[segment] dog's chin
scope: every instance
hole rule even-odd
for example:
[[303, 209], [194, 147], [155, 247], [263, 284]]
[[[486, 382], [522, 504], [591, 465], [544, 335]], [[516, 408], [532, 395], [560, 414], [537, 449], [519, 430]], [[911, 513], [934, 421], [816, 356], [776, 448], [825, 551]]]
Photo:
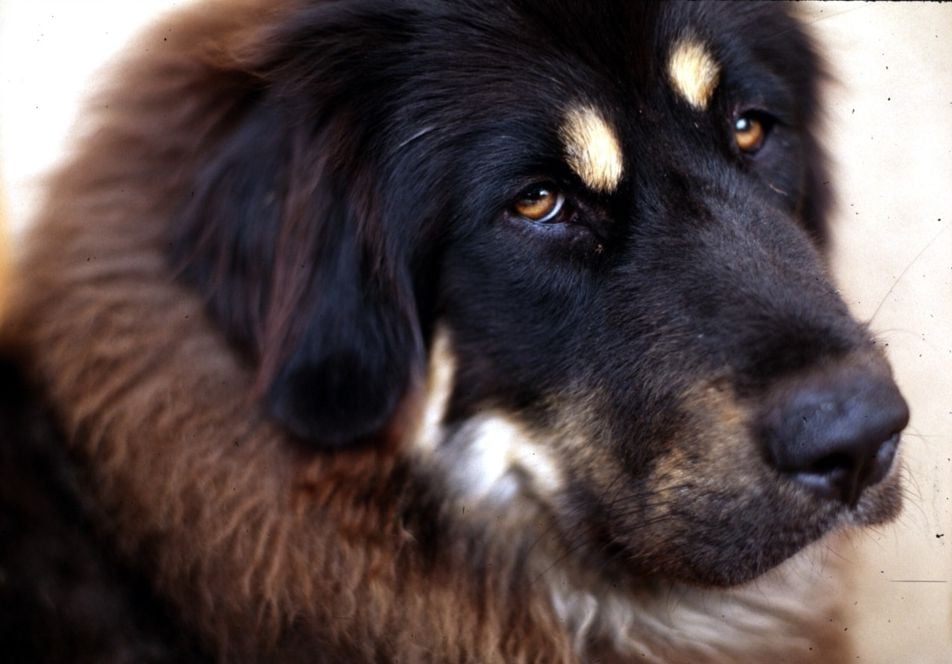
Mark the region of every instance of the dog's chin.
[[[770, 573], [789, 559], [800, 554], [813, 544], [831, 534], [890, 522], [898, 516], [902, 507], [901, 481], [894, 471], [886, 480], [868, 489], [857, 504], [851, 507], [830, 502], [811, 501], [806, 507], [801, 500], [797, 505], [758, 510], [754, 508], [732, 514], [681, 516], [664, 520], [665, 537], [645, 547], [654, 536], [643, 524], [610, 524], [609, 529], [615, 531], [627, 530], [636, 535], [626, 538], [612, 537], [612, 544], [595, 540], [583, 547], [590, 557], [602, 559], [592, 567], [604, 570], [606, 578], [615, 587], [623, 577], [633, 587], [643, 587], [646, 581], [675, 582], [707, 588], [726, 588], [746, 584]], [[772, 512], [776, 518], [768, 519], [763, 516]]]
[[710, 556], [698, 555], [698, 552], [686, 552], [684, 563], [675, 570], [671, 579], [691, 585], [703, 587], [727, 588], [751, 582], [773, 571], [779, 566], [831, 532], [836, 529], [816, 526], [757, 542], [740, 543]]
[[[695, 568], [695, 574], [683, 580], [700, 585], [726, 587], [744, 584], [770, 573], [787, 560], [802, 553], [812, 545], [835, 533], [853, 531], [862, 528], [891, 522], [900, 514], [902, 507], [902, 493], [899, 478], [895, 474], [887, 480], [869, 489], [855, 507], [837, 506], [833, 509], [818, 508], [813, 514], [807, 514], [786, 524], [778, 524], [776, 530], [758, 544], [752, 541], [752, 546], [739, 546], [726, 549], [714, 564], [704, 564], [702, 560]], [[817, 560], [822, 561], [822, 552]]]

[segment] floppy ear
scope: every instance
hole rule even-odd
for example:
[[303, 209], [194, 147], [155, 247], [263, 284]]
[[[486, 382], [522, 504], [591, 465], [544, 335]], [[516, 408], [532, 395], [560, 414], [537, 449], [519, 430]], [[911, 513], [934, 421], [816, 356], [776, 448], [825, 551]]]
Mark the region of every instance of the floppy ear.
[[296, 436], [324, 447], [335, 448], [371, 441], [387, 427], [421, 363], [422, 344], [408, 263], [397, 243], [390, 240], [374, 206], [371, 168], [353, 153], [352, 133], [332, 116], [310, 116], [303, 120], [280, 99], [250, 92], [245, 110], [195, 177], [194, 186], [174, 225], [172, 244], [173, 259], [187, 280], [204, 294], [213, 317], [232, 341], [252, 355], [259, 367], [259, 392], [272, 416]]

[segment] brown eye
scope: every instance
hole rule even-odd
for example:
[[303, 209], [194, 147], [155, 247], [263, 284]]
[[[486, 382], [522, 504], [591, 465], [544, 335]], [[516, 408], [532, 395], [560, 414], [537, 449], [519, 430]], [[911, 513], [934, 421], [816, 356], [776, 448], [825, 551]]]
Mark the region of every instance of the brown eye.
[[755, 116], [749, 115], [742, 115], [735, 120], [734, 127], [734, 132], [735, 142], [737, 146], [742, 152], [749, 153], [755, 153], [763, 146], [766, 135], [766, 129], [763, 122]]
[[564, 202], [564, 196], [551, 187], [545, 186], [536, 186], [526, 191], [513, 205], [514, 212], [529, 220], [538, 222], [549, 221], [556, 217], [562, 209]]

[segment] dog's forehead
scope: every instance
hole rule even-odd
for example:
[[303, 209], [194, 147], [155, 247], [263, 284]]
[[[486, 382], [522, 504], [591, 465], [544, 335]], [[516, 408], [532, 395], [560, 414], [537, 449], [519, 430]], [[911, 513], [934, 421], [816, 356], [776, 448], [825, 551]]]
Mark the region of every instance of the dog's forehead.
[[[569, 104], [562, 118], [559, 133], [566, 162], [587, 186], [598, 192], [610, 193], [618, 186], [624, 171], [624, 158], [618, 129], [598, 104], [578, 101]], [[719, 83], [721, 66], [709, 45], [702, 39], [689, 34], [673, 40], [666, 56], [660, 84], [670, 87], [676, 96], [697, 111], [705, 111]]]
[[538, 5], [516, 2], [511, 9], [520, 20], [501, 23], [487, 20], [470, 27], [473, 14], [447, 12], [451, 20], [465, 22], [472, 38], [461, 47], [465, 55], [450, 59], [433, 58], [413, 64], [427, 75], [427, 85], [415, 84], [408, 92], [414, 99], [423, 94], [412, 121], [398, 133], [401, 150], [418, 136], [430, 131], [429, 143], [475, 145], [472, 160], [482, 168], [483, 180], [497, 183], [496, 191], [531, 176], [568, 175], [598, 196], [634, 191], [621, 185], [637, 175], [641, 163], [675, 154], [674, 146], [698, 137], [698, 122], [708, 128], [722, 125], [728, 104], [769, 102], [772, 107], [787, 108], [798, 98], [785, 92], [792, 84], [789, 70], [770, 61], [777, 42], [789, 37], [786, 31], [765, 44], [763, 35], [748, 27], [764, 23], [783, 28], [786, 10], [765, 6], [742, 7], [701, 4], [664, 4], [653, 8], [639, 3], [607, 4], [600, 9], [574, 2], [555, 3], [541, 14]]

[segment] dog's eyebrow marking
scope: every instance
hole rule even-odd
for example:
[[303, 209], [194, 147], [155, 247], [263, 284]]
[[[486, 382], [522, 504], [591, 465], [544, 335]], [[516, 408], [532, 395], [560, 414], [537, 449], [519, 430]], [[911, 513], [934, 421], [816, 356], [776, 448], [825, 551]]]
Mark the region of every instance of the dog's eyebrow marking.
[[673, 47], [668, 64], [668, 73], [672, 84], [676, 92], [695, 109], [701, 110], [705, 109], [719, 81], [720, 67], [704, 44], [693, 38], [683, 38]]
[[621, 179], [623, 170], [622, 152], [615, 131], [605, 120], [599, 112], [590, 106], [575, 106], [566, 113], [561, 132], [567, 163], [579, 176], [586, 185], [597, 191], [610, 192], [616, 188]]

